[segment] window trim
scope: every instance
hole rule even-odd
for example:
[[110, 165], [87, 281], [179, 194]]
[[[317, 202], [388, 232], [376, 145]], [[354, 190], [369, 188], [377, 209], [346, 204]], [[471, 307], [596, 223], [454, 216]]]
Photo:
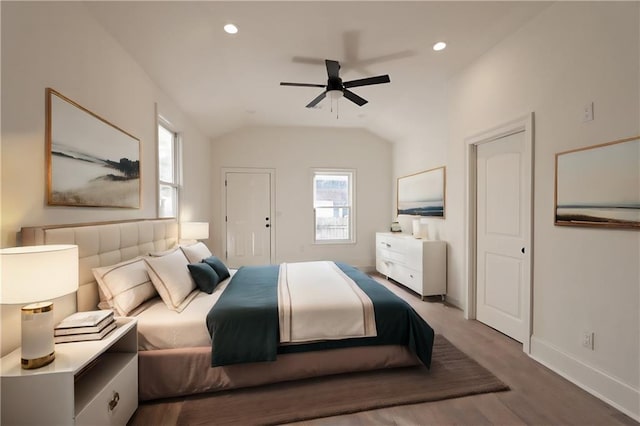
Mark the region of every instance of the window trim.
[[[311, 197], [312, 219], [312, 244], [317, 245], [338, 245], [357, 244], [356, 234], [357, 214], [356, 203], [356, 169], [350, 168], [311, 168]], [[346, 207], [350, 207], [349, 226], [349, 239], [318, 240], [316, 237], [316, 220], [315, 191], [314, 178], [318, 175], [333, 175], [349, 175], [349, 186], [350, 204]]]
[[[175, 216], [167, 216], [179, 219], [180, 215], [180, 205], [182, 174], [182, 152], [181, 148], [182, 146], [180, 133], [176, 131], [168, 121], [159, 115], [156, 127], [156, 162], [157, 168], [156, 172], [157, 182], [156, 192], [157, 190], [156, 216], [160, 217], [161, 210], [160, 205], [161, 200], [160, 191], [160, 186], [169, 186], [174, 188], [176, 196], [175, 203]], [[160, 175], [159, 137], [159, 127], [162, 127], [173, 134], [173, 182], [161, 180]]]

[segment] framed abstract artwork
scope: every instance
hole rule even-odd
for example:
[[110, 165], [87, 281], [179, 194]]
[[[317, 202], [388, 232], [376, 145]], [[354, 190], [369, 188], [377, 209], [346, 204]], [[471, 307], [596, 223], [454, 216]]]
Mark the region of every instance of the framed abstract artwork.
[[414, 215], [441, 218], [445, 218], [445, 194], [446, 168], [443, 166], [414, 174], [398, 178], [397, 183], [397, 215]]
[[47, 205], [70, 206], [134, 208], [140, 208], [141, 204], [140, 160], [141, 146], [140, 140], [52, 89], [47, 87], [46, 93]]
[[587, 226], [640, 229], [640, 136], [555, 154], [555, 225]]

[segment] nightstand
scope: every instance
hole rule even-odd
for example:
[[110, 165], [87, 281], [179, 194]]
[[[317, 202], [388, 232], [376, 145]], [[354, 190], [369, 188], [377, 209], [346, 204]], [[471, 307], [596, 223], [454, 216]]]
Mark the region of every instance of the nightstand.
[[0, 359], [1, 367], [1, 424], [6, 425], [28, 424], [35, 425], [125, 425], [138, 407], [138, 376], [137, 323], [134, 318], [116, 318], [117, 328], [102, 340], [59, 344], [55, 345], [56, 358], [52, 363], [39, 369], [25, 370], [20, 367], [20, 348]]

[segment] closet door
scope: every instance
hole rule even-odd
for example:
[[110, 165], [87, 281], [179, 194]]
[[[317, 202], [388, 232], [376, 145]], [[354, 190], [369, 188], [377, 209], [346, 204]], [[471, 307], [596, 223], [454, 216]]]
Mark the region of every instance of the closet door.
[[519, 132], [477, 146], [477, 240], [477, 256], [476, 260], [477, 274], [477, 319], [520, 342], [525, 341], [527, 331], [525, 301], [526, 282], [529, 272], [526, 236], [527, 217], [530, 207], [525, 186], [527, 181], [526, 174], [530, 172], [526, 166], [524, 151], [525, 132]]

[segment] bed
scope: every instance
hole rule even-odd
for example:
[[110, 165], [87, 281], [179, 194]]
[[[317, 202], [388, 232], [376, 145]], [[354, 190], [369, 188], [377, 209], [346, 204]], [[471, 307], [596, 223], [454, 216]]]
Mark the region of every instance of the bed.
[[[334, 341], [327, 345], [313, 341], [279, 345], [275, 361], [231, 363], [212, 367], [212, 341], [204, 316], [223, 298], [229, 298], [232, 292], [226, 290], [237, 282], [236, 271], [231, 270], [232, 277], [222, 280], [210, 294], [200, 291], [189, 292], [190, 300], [181, 308], [167, 309], [167, 300], [163, 300], [164, 295], [149, 298], [127, 314], [138, 318], [139, 374], [139, 400], [148, 400], [223, 390], [326, 375], [414, 365], [425, 362], [424, 350], [430, 355], [431, 346], [424, 348], [422, 358], [416, 355], [416, 349], [387, 335], [387, 340], [363, 346], [342, 345]], [[79, 248], [79, 288], [75, 300], [67, 302], [66, 310], [93, 310], [104, 303], [105, 295], [100, 292], [92, 270], [135, 261], [140, 257], [152, 253], [160, 257], [172, 252], [178, 242], [178, 226], [174, 219], [150, 219], [144, 220], [22, 228], [21, 233], [22, 244], [77, 244]], [[362, 273], [345, 265], [344, 272], [350, 275]], [[433, 342], [432, 333], [425, 344]]]

